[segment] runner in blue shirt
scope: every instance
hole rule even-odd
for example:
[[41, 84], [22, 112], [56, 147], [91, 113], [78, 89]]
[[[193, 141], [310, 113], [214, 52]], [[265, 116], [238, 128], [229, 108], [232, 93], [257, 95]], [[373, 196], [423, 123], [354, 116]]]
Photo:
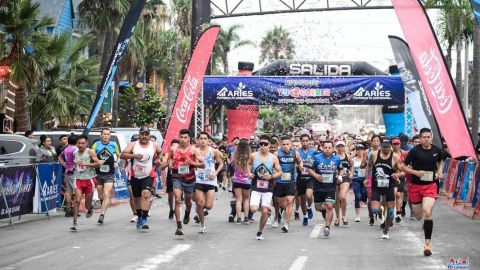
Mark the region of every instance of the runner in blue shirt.
[[299, 175], [297, 182], [297, 195], [300, 196], [300, 203], [303, 215], [303, 226], [308, 226], [308, 219], [313, 219], [313, 212], [311, 207], [313, 200], [313, 178], [309, 174], [307, 169], [313, 165], [314, 156], [317, 155], [317, 151], [313, 148], [309, 147], [310, 142], [313, 142], [307, 134], [303, 134], [300, 138], [301, 143], [301, 147], [297, 150], [303, 162], [304, 167]]

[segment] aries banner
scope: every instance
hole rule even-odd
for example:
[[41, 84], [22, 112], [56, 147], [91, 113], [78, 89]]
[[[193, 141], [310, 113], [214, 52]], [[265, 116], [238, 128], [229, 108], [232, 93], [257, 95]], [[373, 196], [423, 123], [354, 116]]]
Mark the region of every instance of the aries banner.
[[[8, 212], [10, 212], [11, 216], [16, 216], [31, 213], [33, 209], [33, 196], [35, 188], [35, 169], [33, 165], [31, 166], [25, 166], [4, 168], [0, 168], [0, 219], [8, 218]], [[4, 201], [3, 194], [6, 197], [7, 206]]]

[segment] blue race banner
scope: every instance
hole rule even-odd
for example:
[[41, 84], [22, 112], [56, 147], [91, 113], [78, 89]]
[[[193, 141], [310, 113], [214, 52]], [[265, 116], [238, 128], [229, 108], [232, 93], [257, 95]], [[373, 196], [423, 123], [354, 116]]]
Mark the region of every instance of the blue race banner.
[[114, 184], [115, 196], [116, 199], [122, 199], [129, 198], [128, 188], [127, 183], [127, 178], [126, 173], [120, 173], [120, 172], [117, 168], [115, 171], [115, 180]]
[[403, 105], [405, 100], [403, 84], [400, 77], [393, 76], [387, 77], [376, 77], [372, 76], [364, 77], [261, 77], [251, 76], [245, 77], [237, 76], [233, 77], [207, 76], [203, 81], [204, 105], [225, 105], [229, 106], [242, 105], [311, 104], [319, 104], [323, 105], [332, 104], [357, 105]]
[[477, 22], [480, 26], [480, 0], [471, 0], [472, 8]]
[[[57, 163], [46, 163], [42, 164], [38, 164], [37, 169], [38, 174], [36, 187], [35, 190], [35, 197], [33, 209], [33, 213], [44, 213], [47, 211], [56, 210], [57, 202], [60, 195], [63, 179], [63, 170], [61, 164]], [[48, 210], [45, 207], [47, 204]]]
[[[11, 216], [17, 216], [25, 214], [32, 213], [33, 207], [33, 198], [35, 187], [35, 169], [33, 165], [31, 166], [22, 166], [16, 167], [0, 168], [0, 219], [8, 218], [8, 212], [10, 212]], [[4, 194], [7, 202], [6, 206], [2, 194]]]

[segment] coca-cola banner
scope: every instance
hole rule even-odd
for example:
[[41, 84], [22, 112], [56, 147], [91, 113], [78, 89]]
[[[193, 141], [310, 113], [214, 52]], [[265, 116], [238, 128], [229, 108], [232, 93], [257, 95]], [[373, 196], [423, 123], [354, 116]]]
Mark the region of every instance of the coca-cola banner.
[[209, 61], [216, 40], [220, 29], [220, 26], [212, 26], [205, 30], [200, 37], [193, 51], [192, 56], [179, 91], [175, 105], [171, 114], [165, 138], [163, 142], [162, 151], [165, 152], [169, 150], [171, 141], [178, 136], [181, 129], [189, 128], [191, 119], [197, 100], [202, 83]]
[[425, 10], [418, 0], [392, 0], [392, 2], [410, 48], [411, 53], [427, 95], [427, 97], [439, 126], [440, 132], [444, 137], [450, 151], [452, 157], [469, 156], [477, 159], [470, 134], [467, 125], [462, 109], [457, 98], [452, 78], [446, 66], [445, 60]]

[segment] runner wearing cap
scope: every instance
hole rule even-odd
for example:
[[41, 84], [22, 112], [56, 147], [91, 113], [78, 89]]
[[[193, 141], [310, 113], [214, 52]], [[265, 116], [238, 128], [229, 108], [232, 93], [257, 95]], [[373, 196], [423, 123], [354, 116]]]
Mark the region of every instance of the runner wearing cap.
[[340, 140], [335, 143], [337, 152], [337, 155], [340, 159], [342, 163], [343, 175], [341, 179], [337, 180], [336, 193], [336, 200], [335, 207], [336, 219], [334, 225], [339, 227], [339, 222], [340, 210], [341, 208], [342, 214], [342, 219], [343, 225], [348, 225], [348, 220], [346, 215], [347, 199], [347, 195], [353, 175], [353, 171], [354, 165], [352, 160], [349, 155], [345, 151], [345, 142]]
[[366, 170], [367, 178], [371, 172], [372, 174], [372, 188], [371, 203], [372, 213], [375, 214], [378, 212], [382, 198], [387, 204], [387, 212], [385, 225], [382, 236], [382, 239], [389, 239], [389, 234], [388, 236], [389, 229], [393, 224], [392, 222], [395, 216], [395, 192], [394, 190], [395, 182], [399, 183], [399, 173], [395, 173], [398, 169], [401, 163], [400, 158], [397, 154], [393, 153], [391, 149], [391, 144], [388, 139], [384, 139], [381, 143], [381, 149], [377, 152], [372, 152], [366, 166]]
[[149, 229], [147, 222], [148, 213], [151, 205], [151, 198], [154, 181], [155, 171], [154, 163], [159, 165], [161, 162], [161, 157], [162, 153], [161, 148], [158, 144], [153, 143], [150, 139], [150, 130], [143, 126], [139, 131], [139, 140], [135, 142], [130, 143], [120, 155], [121, 158], [127, 160], [133, 159], [130, 170], [131, 176], [131, 184], [132, 192], [135, 202], [136, 211], [138, 216], [137, 225], [137, 229]]
[[432, 134], [431, 130], [427, 128], [420, 129], [420, 136], [421, 144], [414, 147], [409, 153], [405, 159], [401, 169], [406, 173], [411, 175], [411, 180], [408, 187], [409, 193], [409, 197], [413, 205], [413, 209], [417, 220], [425, 219], [423, 225], [425, 238], [424, 255], [429, 256], [432, 254], [431, 239], [433, 228], [432, 212], [437, 196], [437, 185], [436, 181], [442, 177], [442, 170], [443, 166], [442, 153], [440, 149], [432, 144]]

